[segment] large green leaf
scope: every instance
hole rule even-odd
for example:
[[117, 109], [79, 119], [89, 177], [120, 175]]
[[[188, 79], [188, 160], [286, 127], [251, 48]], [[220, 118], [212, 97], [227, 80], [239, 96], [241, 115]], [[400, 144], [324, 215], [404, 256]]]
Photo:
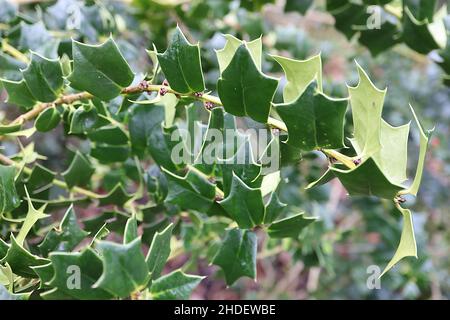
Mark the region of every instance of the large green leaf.
[[96, 247], [100, 252], [103, 265], [103, 272], [101, 276], [93, 286], [95, 288], [100, 288], [110, 293], [115, 296], [123, 298], [127, 297], [132, 293], [145, 287], [149, 279], [149, 271], [143, 254], [141, 250], [141, 242], [139, 237], [131, 242], [126, 244], [120, 244], [104, 241], [97, 241]]
[[167, 49], [163, 54], [158, 53], [158, 60], [162, 70], [172, 89], [182, 94], [205, 91], [204, 82], [200, 58], [200, 50], [199, 45], [191, 45], [186, 39], [179, 27], [177, 27], [173, 34]]
[[369, 158], [353, 169], [347, 170], [331, 167], [333, 172], [339, 179], [350, 195], [372, 195], [387, 199], [393, 199], [403, 187], [390, 181], [381, 170], [373, 158]]
[[272, 58], [279, 63], [284, 70], [287, 82], [283, 90], [283, 98], [285, 103], [294, 101], [304, 92], [313, 80], [317, 80], [318, 91], [322, 93], [322, 66], [321, 55], [319, 54], [306, 60], [296, 60], [280, 56], [273, 55]]
[[146, 261], [153, 280], [158, 278], [169, 256], [171, 251], [170, 242], [174, 225], [171, 224], [164, 229], [164, 230], [160, 232], [156, 232], [154, 236], [146, 258]]
[[43, 102], [53, 102], [59, 95], [63, 88], [63, 76], [61, 66], [59, 60], [50, 60], [33, 52], [31, 56], [31, 61], [27, 68], [22, 72], [28, 88], [36, 100]]
[[397, 206], [398, 209], [403, 216], [403, 225], [402, 232], [399, 245], [393, 257], [385, 268], [381, 275], [381, 276], [391, 269], [395, 264], [405, 257], [412, 256], [417, 258], [417, 249], [413, 225], [412, 216], [411, 211]]
[[122, 89], [130, 84], [134, 80], [134, 75], [125, 59], [121, 54], [116, 44], [111, 37], [107, 41], [99, 45], [89, 45], [74, 41], [72, 42], [73, 68], [73, 72], [68, 78], [72, 87], [79, 90], [86, 91], [103, 100], [109, 100], [119, 95]]
[[348, 101], [347, 99], [333, 99], [328, 97], [321, 93], [316, 91], [316, 85], [313, 81], [301, 95], [293, 102], [285, 104], [278, 104], [276, 110], [287, 126], [289, 137], [286, 143], [303, 150], [310, 151], [319, 148], [335, 149], [344, 147], [344, 119]]
[[1, 83], [7, 92], [8, 94], [7, 102], [13, 104], [27, 108], [32, 107], [36, 103], [35, 99], [28, 88], [24, 80], [18, 81], [12, 81], [4, 79], [0, 79]]
[[15, 180], [15, 174], [16, 170], [14, 166], [5, 166], [0, 164], [0, 214], [4, 213], [9, 212], [19, 206], [20, 200], [16, 190], [15, 183], [14, 178]]
[[245, 229], [253, 228], [253, 227], [262, 223], [264, 218], [265, 210], [260, 189], [251, 188], [244, 183], [240, 178], [233, 173], [233, 177], [230, 192], [226, 198], [219, 202], [219, 203], [233, 220], [236, 221], [240, 228]]
[[213, 264], [220, 266], [224, 273], [227, 284], [229, 285], [233, 284], [236, 280], [243, 276], [245, 276], [256, 279], [256, 265], [257, 243], [257, 238], [255, 233], [247, 230], [243, 230], [235, 228], [235, 229], [228, 230], [219, 250], [213, 260]]
[[167, 300], [171, 299], [184, 300], [188, 299], [192, 292], [202, 280], [205, 277], [191, 275], [187, 275], [180, 270], [176, 270], [171, 273], [167, 275], [161, 277], [154, 281], [150, 289], [150, 293], [153, 300]]
[[[59, 291], [59, 294], [63, 294], [72, 299], [94, 300], [101, 299], [109, 299], [113, 297], [109, 292], [102, 288], [92, 287], [100, 277], [102, 273], [102, 261], [96, 253], [91, 248], [87, 248], [81, 252], [71, 253], [54, 252], [50, 254], [50, 258], [54, 271], [54, 275], [48, 285]], [[45, 293], [41, 296], [45, 298], [52, 298], [53, 292], [51, 294]]]
[[219, 96], [226, 111], [236, 116], [248, 116], [258, 122], [266, 123], [270, 112], [272, 100], [278, 84], [278, 80], [274, 78], [266, 76], [258, 69], [250, 52], [246, 45], [242, 43], [236, 51], [231, 61], [221, 75], [218, 81], [217, 85]]

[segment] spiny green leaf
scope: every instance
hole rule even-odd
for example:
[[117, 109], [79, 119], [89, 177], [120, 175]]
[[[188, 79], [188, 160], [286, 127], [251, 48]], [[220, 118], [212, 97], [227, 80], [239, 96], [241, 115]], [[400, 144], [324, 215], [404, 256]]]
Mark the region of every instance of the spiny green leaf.
[[138, 227], [136, 217], [133, 216], [128, 219], [126, 224], [125, 227], [124, 235], [123, 240], [123, 244], [125, 244], [129, 243], [138, 238]]
[[67, 210], [65, 214], [58, 227], [49, 231], [43, 241], [39, 246], [41, 253], [46, 256], [49, 252], [54, 251], [70, 251], [74, 249], [82, 240], [86, 238], [89, 233], [80, 228], [77, 222], [77, 218], [72, 205]]
[[120, 127], [113, 125], [109, 125], [97, 129], [91, 130], [87, 135], [89, 139], [93, 142], [103, 143], [111, 145], [122, 145], [127, 144], [129, 139], [124, 131]]
[[316, 85], [313, 81], [307, 88], [301, 96], [295, 101], [291, 103], [277, 105], [277, 111], [287, 126], [289, 137], [286, 143], [303, 150], [310, 151], [319, 148], [335, 149], [344, 147], [344, 118], [348, 103], [347, 99], [332, 99], [319, 92], [316, 92]]
[[266, 204], [264, 220], [264, 224], [272, 223], [282, 212], [283, 209], [287, 207], [287, 205], [286, 204], [281, 202], [278, 196], [275, 192], [272, 192], [269, 199], [268, 203]]
[[191, 275], [187, 275], [180, 270], [176, 270], [171, 273], [167, 275], [161, 277], [155, 280], [152, 284], [150, 291], [152, 299], [157, 300], [167, 300], [171, 299], [184, 300], [188, 299], [192, 292], [201, 281], [205, 277]]
[[91, 177], [95, 170], [88, 159], [81, 153], [77, 150], [73, 159], [70, 165], [67, 170], [62, 173], [62, 175], [69, 188], [73, 188], [75, 186], [80, 186], [88, 184]]
[[268, 233], [270, 237], [275, 238], [285, 238], [289, 237], [294, 239], [298, 239], [301, 231], [312, 222], [316, 221], [317, 218], [311, 217], [305, 217], [303, 212], [295, 215], [273, 222], [268, 229]]
[[130, 154], [130, 147], [127, 145], [115, 145], [99, 144], [95, 144], [91, 149], [90, 155], [101, 163], [106, 164], [114, 163], [119, 162], [125, 162], [129, 158]]
[[131, 242], [123, 245], [105, 241], [98, 241], [95, 246], [100, 252], [103, 265], [103, 273], [93, 287], [102, 289], [110, 293], [115, 296], [123, 298], [127, 297], [132, 293], [145, 287], [149, 279], [149, 271], [143, 254], [141, 250], [141, 242], [139, 237]]
[[274, 78], [264, 75], [257, 67], [246, 45], [242, 43], [236, 51], [231, 61], [221, 75], [218, 81], [217, 85], [219, 96], [226, 111], [236, 116], [248, 116], [258, 122], [266, 123], [270, 112], [272, 100], [278, 85], [278, 80]]
[[132, 195], [127, 193], [121, 183], [118, 183], [107, 195], [99, 197], [99, 204], [102, 206], [107, 205], [114, 204], [118, 206], [122, 206], [132, 198]]
[[16, 171], [14, 166], [5, 166], [0, 164], [0, 214], [9, 212], [19, 206], [20, 202], [16, 189], [14, 180]]
[[399, 245], [393, 257], [383, 271], [380, 277], [388, 271], [398, 262], [405, 257], [412, 256], [417, 258], [417, 249], [413, 225], [412, 216], [411, 211], [397, 206], [398, 209], [403, 216], [403, 225], [402, 232]]
[[237, 50], [242, 44], [246, 45], [253, 59], [258, 70], [261, 70], [262, 58], [262, 38], [260, 37], [252, 41], [248, 42], [243, 41], [238, 39], [232, 35], [227, 34], [223, 36], [227, 39], [224, 48], [216, 51], [219, 67], [221, 73], [226, 69], [233, 58]]
[[205, 89], [200, 57], [200, 50], [199, 45], [192, 45], [187, 41], [180, 28], [178, 26], [173, 34], [167, 49], [163, 54], [158, 53], [157, 55], [161, 68], [171, 87], [171, 88], [180, 93], [184, 94], [196, 92], [201, 92]]
[[59, 60], [50, 60], [36, 53], [32, 52], [31, 61], [27, 68], [22, 71], [27, 86], [31, 93], [35, 98], [37, 100], [43, 102], [52, 102], [58, 97], [62, 90], [63, 86], [63, 76], [61, 66]]
[[72, 87], [76, 89], [86, 91], [101, 99], [106, 101], [118, 96], [123, 88], [129, 85], [134, 80], [134, 75], [125, 59], [121, 54], [116, 44], [111, 37], [107, 41], [99, 45], [89, 45], [74, 41], [72, 42], [73, 68], [73, 72], [68, 78]]
[[320, 54], [319, 54], [306, 60], [296, 60], [275, 55], [271, 56], [274, 60], [278, 62], [284, 70], [287, 82], [283, 90], [283, 98], [285, 103], [295, 101], [307, 88], [313, 80], [317, 80], [318, 91], [322, 93], [322, 63]]
[[369, 158], [353, 169], [349, 170], [345, 170], [333, 167], [330, 168], [339, 179], [350, 195], [372, 195], [387, 199], [393, 199], [403, 187], [392, 182], [387, 178], [373, 159], [374, 158]]
[[160, 232], [156, 232], [154, 236], [146, 258], [146, 261], [153, 280], [158, 278], [169, 256], [171, 251], [170, 242], [174, 226], [175, 225], [171, 224], [164, 229], [164, 230]]
[[[52, 252], [50, 258], [54, 271], [54, 275], [49, 285], [68, 297], [76, 299], [86, 300], [111, 299], [112, 295], [107, 291], [102, 288], [92, 287], [100, 277], [102, 273], [102, 261], [91, 248], [87, 248], [81, 252], [74, 253]], [[45, 292], [42, 296], [46, 298]]]
[[379, 151], [382, 146], [381, 143], [381, 117], [384, 100], [386, 94], [386, 90], [380, 90], [375, 87], [363, 69], [357, 64], [359, 76], [359, 84], [355, 87], [348, 87], [354, 127], [354, 138], [361, 151], [360, 155], [362, 159], [366, 159]]
[[29, 90], [24, 80], [18, 81], [12, 81], [4, 79], [0, 79], [1, 82], [8, 94], [7, 102], [13, 104], [27, 108], [31, 108], [36, 102], [35, 98], [33, 96]]
[[220, 248], [213, 260], [213, 264], [220, 266], [224, 273], [227, 285], [231, 285], [238, 279], [243, 276], [246, 276], [256, 280], [256, 265], [257, 243], [257, 239], [256, 234], [250, 231], [235, 228], [227, 231], [227, 232]]
[[219, 202], [219, 203], [233, 220], [236, 221], [240, 228], [245, 229], [253, 228], [253, 227], [262, 223], [264, 218], [265, 210], [260, 189], [249, 188], [240, 178], [233, 174], [233, 177], [229, 195], [223, 200]]

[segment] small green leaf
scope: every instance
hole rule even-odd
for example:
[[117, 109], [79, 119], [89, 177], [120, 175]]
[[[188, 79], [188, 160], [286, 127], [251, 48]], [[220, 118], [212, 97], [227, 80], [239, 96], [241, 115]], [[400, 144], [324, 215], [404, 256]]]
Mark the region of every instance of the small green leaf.
[[97, 159], [100, 163], [108, 164], [118, 162], [125, 162], [129, 158], [130, 154], [130, 147], [127, 145], [116, 145], [98, 144], [94, 145], [96, 146], [92, 146], [90, 154], [92, 157]]
[[14, 166], [5, 166], [0, 164], [0, 214], [6, 213], [11, 211], [20, 205], [20, 200], [16, 190], [15, 183], [15, 176], [16, 170]]
[[289, 237], [294, 239], [298, 239], [301, 231], [312, 222], [316, 221], [317, 218], [311, 217], [305, 217], [303, 212], [295, 215], [273, 222], [268, 229], [268, 233], [271, 238], [285, 238]]
[[88, 184], [91, 177], [95, 170], [88, 159], [84, 155], [78, 151], [76, 151], [75, 155], [69, 167], [66, 171], [62, 173], [62, 175], [69, 188], [73, 188], [75, 186], [80, 186]]
[[32, 52], [30, 63], [26, 69], [22, 71], [26, 84], [31, 93], [35, 98], [37, 100], [43, 102], [52, 102], [58, 97], [62, 90], [63, 86], [63, 76], [61, 66], [59, 60], [51, 60]]
[[313, 80], [317, 80], [318, 91], [322, 93], [322, 63], [320, 54], [319, 54], [306, 60], [296, 60], [275, 55], [271, 56], [274, 60], [278, 62], [284, 70], [287, 82], [283, 90], [283, 98], [285, 103], [295, 101], [307, 88]]
[[18, 123], [20, 124], [14, 124], [0, 125], [0, 135], [8, 134], [10, 133], [14, 133], [18, 132], [22, 130], [22, 124]]
[[286, 204], [281, 202], [278, 196], [275, 192], [272, 192], [272, 193], [268, 202], [265, 209], [264, 224], [272, 223], [282, 212], [283, 209], [287, 207], [287, 205]]
[[167, 49], [163, 54], [158, 53], [157, 56], [162, 70], [172, 89], [183, 94], [205, 91], [204, 82], [200, 58], [200, 50], [199, 45], [191, 45], [186, 39], [179, 27], [177, 27], [173, 34]]
[[291, 103], [277, 105], [276, 109], [280, 116], [287, 126], [289, 136], [286, 143], [306, 151], [310, 151], [319, 148], [335, 149], [344, 147], [344, 118], [348, 103], [347, 99], [332, 99], [321, 93], [316, 91], [316, 85], [313, 81], [297, 100]]
[[69, 134], [83, 134], [90, 131], [95, 128], [99, 119], [97, 110], [93, 104], [89, 103], [79, 107], [72, 113], [70, 123], [70, 127]]
[[136, 217], [133, 216], [127, 220], [127, 222], [125, 226], [124, 236], [123, 240], [123, 244], [126, 244], [131, 242], [137, 238], [138, 238], [138, 227]]
[[98, 241], [95, 246], [100, 252], [103, 265], [103, 273], [93, 287], [102, 289], [118, 297], [123, 298], [127, 297], [132, 293], [145, 287], [149, 279], [149, 273], [145, 258], [141, 250], [141, 244], [140, 237], [129, 243], [121, 245], [105, 241]]
[[121, 183], [119, 183], [106, 195], [98, 198], [99, 200], [99, 205], [102, 206], [113, 204], [118, 206], [122, 206], [127, 202], [133, 197], [132, 195], [127, 193]]
[[7, 102], [13, 104], [27, 108], [31, 108], [37, 102], [29, 90], [24, 80], [18, 81], [12, 81], [4, 79], [0, 79], [1, 83], [7, 92], [8, 94]]
[[238, 279], [243, 276], [246, 276], [256, 280], [256, 265], [257, 243], [257, 238], [255, 233], [247, 230], [243, 230], [235, 228], [227, 231], [227, 232], [220, 248], [213, 260], [213, 264], [220, 266], [224, 273], [227, 285], [231, 285]]
[[60, 122], [62, 118], [61, 113], [56, 109], [58, 108], [50, 107], [45, 110], [39, 114], [39, 115], [35, 121], [35, 126], [37, 130], [38, 131], [43, 132], [47, 132], [55, 128]]
[[123, 145], [128, 143], [128, 138], [126, 134], [120, 127], [113, 125], [109, 125], [97, 129], [91, 130], [87, 135], [90, 140], [94, 142], [102, 143], [112, 145]]
[[253, 227], [262, 223], [264, 218], [265, 210], [260, 189], [249, 188], [240, 178], [233, 174], [233, 177], [229, 195], [223, 200], [219, 202], [219, 203], [233, 220], [236, 221], [240, 228], [245, 229], [253, 228]]
[[169, 256], [171, 251], [170, 242], [174, 225], [171, 224], [164, 229], [164, 230], [160, 232], [156, 232], [154, 236], [149, 250], [146, 259], [147, 264], [153, 280], [157, 279], [160, 275]]
[[73, 66], [73, 71], [68, 78], [72, 87], [78, 90], [86, 91], [99, 98], [106, 101], [118, 96], [123, 88], [129, 85], [134, 80], [134, 75], [125, 59], [122, 55], [113, 39], [109, 38], [107, 41], [99, 45], [88, 45], [73, 40], [72, 44]]
[[176, 270], [171, 273], [167, 275], [161, 277], [154, 281], [151, 286], [150, 291], [152, 299], [157, 300], [167, 300], [171, 299], [184, 300], [188, 299], [192, 292], [201, 281], [205, 277], [191, 275], [187, 275], [180, 270]]
[[393, 257], [383, 271], [380, 277], [392, 268], [398, 262], [405, 257], [412, 256], [417, 258], [417, 247], [414, 232], [412, 217], [410, 210], [404, 209], [398, 206], [397, 208], [403, 216], [403, 225], [402, 232], [399, 245]]
[[278, 80], [274, 78], [264, 75], [257, 67], [253, 59], [247, 46], [243, 43], [236, 51], [231, 61], [227, 67], [222, 73], [218, 81], [217, 85], [219, 96], [226, 111], [236, 116], [248, 116], [258, 122], [266, 123], [270, 112], [272, 100], [278, 85]]

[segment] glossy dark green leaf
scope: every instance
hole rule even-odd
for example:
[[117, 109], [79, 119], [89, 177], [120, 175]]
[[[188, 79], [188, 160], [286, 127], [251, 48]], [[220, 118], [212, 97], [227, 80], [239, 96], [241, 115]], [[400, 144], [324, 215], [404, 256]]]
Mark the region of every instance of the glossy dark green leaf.
[[178, 299], [176, 300], [188, 299], [192, 292], [202, 280], [205, 277], [196, 276], [192, 275], [188, 275], [184, 273], [180, 270], [176, 270], [171, 273], [167, 275], [161, 277], [154, 281], [151, 286], [150, 291], [152, 299], [157, 300], [167, 300]]
[[156, 232], [154, 236], [149, 250], [146, 259], [147, 264], [153, 280], [157, 279], [160, 275], [169, 256], [171, 251], [170, 242], [174, 225], [171, 224], [164, 229], [164, 230], [160, 232]]
[[129, 243], [138, 238], [138, 227], [136, 217], [132, 217], [128, 219], [126, 224], [125, 226], [123, 242], [125, 244]]
[[[87, 248], [81, 252], [73, 253], [52, 252], [50, 256], [54, 270], [54, 276], [50, 282], [49, 285], [72, 299], [90, 300], [105, 299], [111, 299], [113, 296], [107, 291], [101, 288], [92, 287], [100, 277], [102, 273], [102, 261], [96, 253], [91, 248]], [[42, 297], [46, 298], [45, 292]]]
[[127, 297], [132, 293], [138, 290], [142, 290], [146, 285], [149, 279], [149, 271], [143, 254], [141, 250], [141, 240], [138, 238], [127, 244], [120, 244], [104, 241], [98, 241], [95, 246], [100, 252], [101, 258], [103, 265], [103, 272], [99, 280], [95, 283], [93, 287], [102, 289], [110, 293], [115, 296], [123, 298]]
[[27, 108], [31, 108], [36, 102], [35, 98], [33, 96], [29, 90], [24, 80], [18, 81], [12, 81], [4, 79], [1, 79], [1, 82], [8, 94], [7, 102], [13, 104]]
[[102, 163], [107, 164], [117, 162], [125, 162], [129, 158], [130, 154], [130, 147], [127, 145], [115, 145], [97, 144], [91, 148], [90, 155], [98, 160]]
[[58, 108], [50, 107], [52, 108], [48, 108], [39, 114], [40, 115], [36, 118], [35, 125], [36, 129], [41, 132], [47, 132], [55, 128], [60, 122], [62, 118], [61, 113], [56, 109]]
[[122, 206], [128, 201], [132, 198], [132, 195], [128, 194], [122, 185], [122, 184], [118, 183], [107, 195], [97, 198], [99, 199], [99, 203], [101, 206], [113, 204], [118, 206]]
[[36, 100], [43, 102], [53, 102], [60, 94], [63, 87], [63, 76], [61, 66], [59, 60], [51, 60], [39, 55], [35, 53], [32, 53], [30, 63], [26, 69], [22, 71], [27, 86]]
[[130, 84], [134, 80], [134, 75], [125, 59], [122, 55], [113, 39], [109, 38], [107, 41], [99, 45], [89, 45], [74, 41], [72, 42], [73, 68], [73, 72], [68, 78], [72, 87], [79, 90], [86, 91], [103, 100], [109, 100], [119, 95], [122, 89]]
[[422, 20], [418, 19], [411, 11], [409, 7], [405, 7], [403, 17], [403, 33], [402, 38], [405, 43], [412, 49], [422, 54], [427, 54], [431, 51], [435, 49], [439, 49], [440, 47], [429, 28], [429, 20], [426, 18]]
[[335, 149], [344, 147], [344, 119], [348, 101], [347, 99], [332, 99], [316, 91], [316, 85], [313, 81], [298, 99], [291, 103], [277, 105], [277, 111], [287, 126], [289, 136], [287, 143], [302, 150], [309, 151], [319, 148]]
[[289, 217], [273, 222], [268, 229], [268, 233], [270, 237], [275, 238], [285, 238], [289, 237], [291, 238], [298, 239], [300, 232], [312, 222], [316, 221], [316, 218], [312, 217], [305, 217], [304, 213], [300, 213], [293, 216]]
[[117, 126], [111, 125], [107, 126], [92, 130], [87, 134], [89, 139], [94, 142], [102, 143], [112, 145], [122, 145], [127, 144], [129, 139], [126, 134], [122, 129]]
[[89, 233], [85, 231], [78, 225], [77, 218], [74, 211], [73, 206], [72, 206], [67, 209], [65, 214], [58, 227], [53, 229], [48, 232], [44, 240], [39, 246], [41, 253], [46, 256], [52, 251], [70, 251], [74, 249], [82, 240], [86, 238]]
[[246, 276], [256, 280], [256, 266], [257, 244], [257, 238], [255, 233], [247, 230], [243, 230], [235, 228], [235, 229], [228, 230], [219, 250], [213, 260], [213, 264], [218, 265], [224, 271], [226, 282], [228, 285], [232, 285], [238, 278]]
[[99, 118], [97, 110], [92, 103], [86, 104], [79, 107], [75, 110], [71, 116], [70, 125], [70, 129], [69, 134], [83, 134], [90, 131], [96, 127]]
[[16, 170], [14, 166], [8, 166], [0, 165], [0, 214], [4, 213], [9, 212], [19, 206], [20, 202], [16, 189], [14, 180], [15, 178]]
[[281, 214], [283, 209], [287, 206], [286, 204], [281, 202], [277, 194], [278, 193], [272, 192], [269, 199], [268, 204], [267, 202], [265, 210], [264, 223], [266, 224], [271, 223]]
[[233, 177], [229, 195], [219, 203], [233, 220], [236, 221], [240, 228], [244, 229], [248, 229], [260, 224], [263, 222], [265, 210], [260, 189], [249, 188], [240, 178], [233, 174]]
[[258, 122], [266, 123], [270, 112], [272, 100], [278, 85], [278, 80], [274, 78], [264, 75], [257, 67], [246, 45], [242, 44], [236, 51], [233, 58], [227, 67], [222, 73], [218, 81], [217, 85], [219, 96], [226, 111], [236, 116], [248, 116]]
[[200, 52], [199, 45], [191, 45], [186, 39], [179, 27], [177, 27], [173, 34], [167, 49], [163, 54], [158, 53], [157, 56], [162, 70], [172, 89], [180, 93], [186, 94], [196, 92], [201, 92], [205, 90], [200, 57]]
[[62, 175], [69, 188], [76, 186], [82, 186], [88, 184], [91, 177], [95, 170], [88, 159], [83, 154], [78, 151], [76, 151], [75, 155], [68, 169], [62, 173]]
[[5, 125], [0, 125], [0, 135], [8, 134], [11, 133], [18, 132], [22, 130], [22, 124], [9, 124]]

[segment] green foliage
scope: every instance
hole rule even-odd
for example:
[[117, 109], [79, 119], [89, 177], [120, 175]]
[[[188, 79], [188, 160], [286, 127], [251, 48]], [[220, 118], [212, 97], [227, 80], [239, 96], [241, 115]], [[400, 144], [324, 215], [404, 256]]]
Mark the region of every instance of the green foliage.
[[[86, 17], [89, 8], [97, 14], [97, 6], [80, 5], [84, 25], [71, 42], [54, 38], [44, 25], [56, 27], [63, 23], [55, 13], [66, 3], [62, 0], [46, 8], [42, 15], [53, 22], [29, 24], [22, 21], [18, 24], [19, 39], [7, 38], [18, 48], [5, 46], [0, 56], [2, 84], [8, 95], [8, 103], [23, 107], [21, 116], [0, 127], [2, 139], [17, 142], [16, 155], [1, 157], [0, 176], [1, 239], [0, 244], [0, 297], [11, 299], [33, 297], [44, 299], [187, 299], [204, 278], [191, 273], [191, 263], [203, 260], [220, 267], [229, 287], [244, 276], [257, 280], [256, 268], [258, 253], [289, 246], [302, 252], [321, 249], [313, 240], [324, 221], [285, 203], [280, 193], [289, 181], [282, 175], [292, 162], [306, 164], [320, 152], [327, 156], [327, 171], [308, 188], [317, 187], [337, 177], [350, 195], [373, 196], [393, 201], [404, 220], [399, 246], [385, 272], [403, 258], [417, 255], [411, 211], [400, 206], [405, 194], [416, 195], [420, 185], [429, 137], [412, 112], [420, 131], [420, 149], [416, 175], [410, 187], [405, 186], [409, 124], [397, 127], [390, 126], [381, 116], [386, 92], [376, 88], [362, 68], [358, 66], [360, 81], [357, 87], [348, 87], [348, 98], [331, 98], [325, 94], [322, 82], [322, 59], [319, 54], [303, 61], [271, 55], [284, 71], [283, 103], [276, 96], [279, 80], [269, 74], [262, 48], [262, 37], [249, 42], [225, 34], [224, 47], [216, 51], [218, 72], [210, 72], [211, 60], [201, 65], [202, 58], [213, 55], [209, 47], [191, 43], [192, 34], [183, 34], [181, 26], [173, 29], [165, 53], [158, 53], [159, 38], [149, 53], [153, 66], [136, 70], [129, 43], [109, 37], [108, 27], [96, 25]], [[71, 142], [65, 165], [58, 165], [54, 172], [45, 166], [52, 164], [28, 140], [24, 147], [17, 136], [31, 137], [36, 132], [54, 132]], [[350, 27], [364, 17], [358, 10], [372, 2], [364, 0], [364, 5], [329, 6], [330, 11], [341, 9], [336, 15], [336, 25], [350, 37], [356, 32]], [[255, 150], [252, 137], [238, 131], [244, 127], [265, 133], [265, 150]], [[184, 252], [189, 252], [188, 263], [180, 270], [171, 271], [171, 260]], [[418, 19], [431, 19], [430, 8], [410, 5]], [[312, 2], [291, 2], [284, 9], [304, 11]], [[352, 110], [353, 136], [346, 136], [350, 125], [344, 122], [349, 102]], [[244, 7], [257, 11], [267, 1], [242, 1]], [[217, 132], [224, 135], [228, 130], [239, 134], [221, 141], [208, 139]], [[95, 209], [96, 215], [82, 219], [79, 211], [82, 206]], [[264, 160], [275, 156], [281, 165], [269, 170]], [[179, 128], [195, 136], [180, 134], [178, 145], [173, 137]], [[202, 156], [210, 151], [212, 163], [201, 163]], [[182, 163], [173, 158], [175, 149], [184, 155]], [[11, 7], [0, 18], [9, 24]], [[415, 29], [421, 26], [412, 19], [406, 24]], [[374, 35], [362, 32], [360, 42], [366, 40]], [[215, 84], [217, 93], [206, 91], [206, 87]], [[305, 200], [305, 211], [314, 212]], [[29, 121], [35, 118], [34, 125], [27, 130]], [[32, 285], [23, 285], [23, 277]], [[406, 25], [403, 37], [407, 41]]]

